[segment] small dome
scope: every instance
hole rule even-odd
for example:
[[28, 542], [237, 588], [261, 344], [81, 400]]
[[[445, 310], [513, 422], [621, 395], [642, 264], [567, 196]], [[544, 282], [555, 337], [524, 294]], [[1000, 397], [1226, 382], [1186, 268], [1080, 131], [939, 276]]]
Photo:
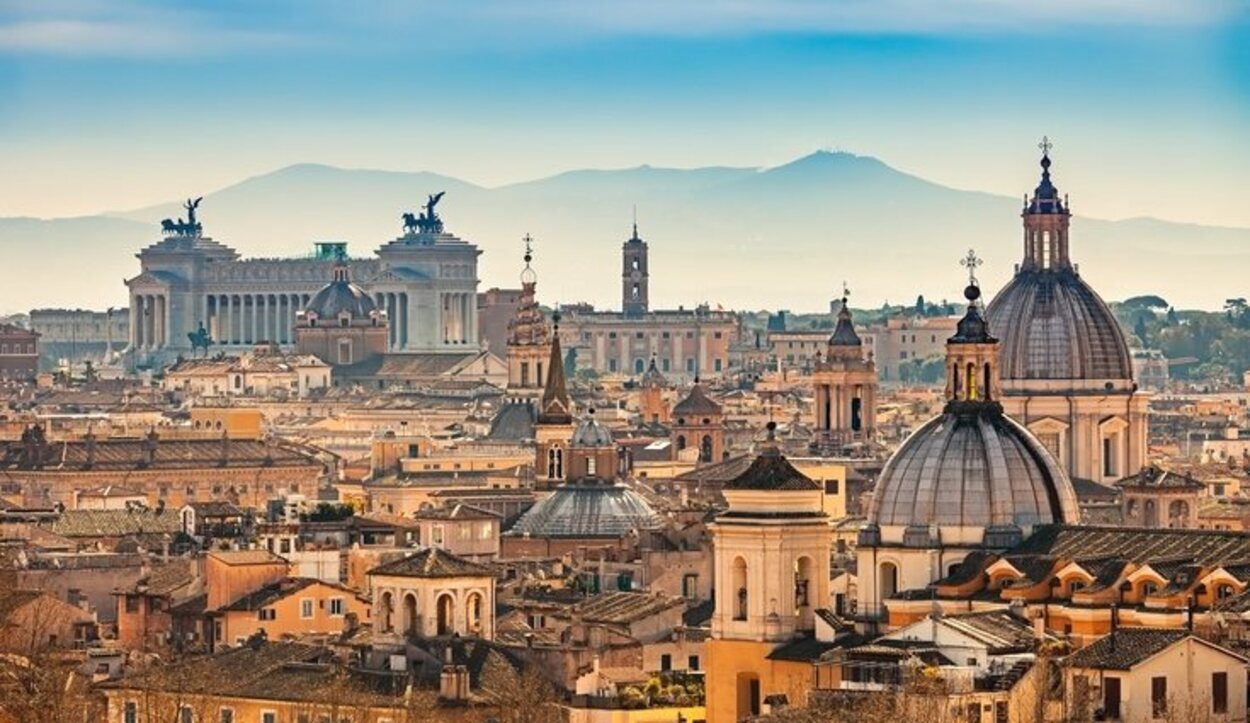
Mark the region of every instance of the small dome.
[[1001, 413], [997, 404], [977, 403], [964, 410], [951, 405], [945, 413], [925, 424], [894, 454], [878, 478], [867, 521], [880, 526], [946, 526], [1000, 528], [1013, 525], [1023, 528], [1050, 523], [1075, 523], [1079, 517], [1076, 498], [1069, 479], [1038, 440], [1024, 428]]
[[656, 528], [662, 524], [661, 518], [640, 494], [622, 485], [599, 481], [565, 483], [526, 511], [509, 532], [509, 536], [603, 538], [618, 538], [632, 531]]
[[328, 319], [337, 317], [345, 311], [354, 319], [367, 319], [376, 309], [376, 304], [365, 290], [351, 281], [345, 264], [337, 264], [334, 270], [334, 279], [315, 294], [305, 308], [306, 312], [315, 313], [319, 318]]
[[835, 330], [828, 340], [828, 346], [855, 347], [862, 347], [862, 341], [855, 331], [851, 313], [847, 304], [847, 300], [844, 296], [841, 301], [840, 309], [837, 315]]
[[1001, 375], [1004, 380], [1057, 379], [1105, 380], [1133, 380], [1132, 366], [1127, 344], [1122, 331], [1112, 312], [1098, 295], [1071, 269], [1053, 270], [1022, 270], [999, 293], [986, 310], [987, 321], [1001, 336]]
[[572, 436], [571, 444], [575, 447], [606, 447], [615, 445], [614, 437], [609, 429], [595, 419], [593, 409], [580, 423]]

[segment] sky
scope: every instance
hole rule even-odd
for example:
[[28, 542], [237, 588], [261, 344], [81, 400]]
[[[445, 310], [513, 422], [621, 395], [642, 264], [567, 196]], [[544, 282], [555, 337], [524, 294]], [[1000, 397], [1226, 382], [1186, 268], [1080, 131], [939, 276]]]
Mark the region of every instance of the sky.
[[1050, 135], [1069, 179], [1082, 178], [1076, 212], [1102, 218], [1153, 217], [1217, 225], [1250, 226], [1250, 0], [767, 0], [467, 0], [428, 2], [421, 0], [195, 0], [0, 0], [0, 216], [61, 217], [129, 209], [202, 193], [293, 163], [316, 162], [346, 167], [436, 171], [484, 185], [506, 184], [582, 167], [779, 165], [817, 149], [845, 150], [881, 158], [897, 168], [958, 188], [1017, 194], [1033, 182], [1037, 139]]

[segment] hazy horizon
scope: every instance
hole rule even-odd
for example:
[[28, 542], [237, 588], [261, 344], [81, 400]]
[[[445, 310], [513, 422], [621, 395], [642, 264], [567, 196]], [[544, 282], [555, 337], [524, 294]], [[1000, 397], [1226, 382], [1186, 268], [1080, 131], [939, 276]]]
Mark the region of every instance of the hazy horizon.
[[456, 4], [279, 0], [261, 7], [240, 0], [51, 0], [0, 5], [0, 216], [66, 217], [141, 207], [209, 190], [295, 163], [437, 172], [492, 186], [579, 168], [742, 166], [774, 166], [822, 147], [875, 156], [904, 171], [956, 188], [1019, 194], [1022, 163], [1043, 133], [1053, 137], [1072, 177], [1083, 179], [1079, 211], [1101, 218], [1151, 217], [1215, 225], [1250, 227], [1250, 210], [1239, 191], [1250, 184], [1250, 23], [1245, 0], [1205, 0], [1180, 6], [1160, 0], [1054, 0], [1046, 4], [960, 0], [938, 8], [921, 0], [745, 3], [727, 0], [585, 6], [560, 0], [481, 0]]

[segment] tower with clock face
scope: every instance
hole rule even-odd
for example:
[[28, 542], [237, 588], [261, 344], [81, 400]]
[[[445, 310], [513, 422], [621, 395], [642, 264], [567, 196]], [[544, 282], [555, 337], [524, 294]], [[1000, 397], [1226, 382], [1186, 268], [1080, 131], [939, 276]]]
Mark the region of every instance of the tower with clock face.
[[622, 309], [626, 317], [638, 317], [646, 314], [649, 308], [648, 295], [648, 246], [638, 235], [636, 222], [631, 237], [624, 242], [622, 249], [623, 268], [622, 283]]

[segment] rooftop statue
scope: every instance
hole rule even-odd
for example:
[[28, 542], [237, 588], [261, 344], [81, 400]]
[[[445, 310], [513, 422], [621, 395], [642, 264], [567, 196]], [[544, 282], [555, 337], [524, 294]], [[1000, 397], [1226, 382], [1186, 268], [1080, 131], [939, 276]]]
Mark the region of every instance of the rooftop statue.
[[421, 208], [425, 209], [418, 215], [414, 215], [410, 211], [401, 215], [404, 222], [404, 231], [408, 234], [435, 234], [443, 232], [444, 226], [442, 221], [435, 211], [435, 207], [446, 192], [440, 192], [428, 196], [428, 202]]
[[175, 221], [167, 218], [161, 221], [162, 231], [165, 236], [196, 237], [200, 236], [202, 232], [202, 224], [196, 219], [196, 211], [203, 197], [188, 199], [182, 206], [188, 212], [188, 220], [184, 222], [181, 217]]

